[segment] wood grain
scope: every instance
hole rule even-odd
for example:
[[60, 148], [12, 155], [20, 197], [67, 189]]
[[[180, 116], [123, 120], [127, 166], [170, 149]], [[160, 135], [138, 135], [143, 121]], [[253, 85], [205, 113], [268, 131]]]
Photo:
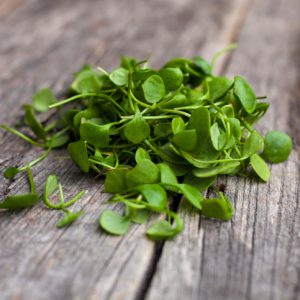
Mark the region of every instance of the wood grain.
[[[48, 1], [26, 0], [18, 8], [3, 10], [0, 29], [0, 36], [5, 43], [0, 44], [0, 91], [1, 107], [0, 122], [12, 124], [16, 122], [21, 114], [21, 104], [29, 101], [34, 91], [41, 87], [51, 85], [57, 94], [62, 94], [71, 79], [70, 74], [80, 68], [84, 63], [99, 64], [105, 68], [112, 69], [116, 64], [121, 54], [129, 54], [144, 58], [152, 54], [154, 66], [173, 56], [192, 56], [202, 52], [206, 57], [229, 42], [228, 37], [233, 29], [232, 20], [235, 20], [244, 1], [203, 1], [189, 0], [185, 1], [157, 0], [145, 1], [90, 0], [86, 1], [56, 0]], [[1, 236], [0, 253], [0, 291], [1, 299], [125, 299], [144, 299], [153, 276], [156, 277], [155, 268], [164, 244], [156, 244], [144, 238], [145, 226], [133, 226], [128, 235], [123, 238], [116, 238], [105, 235], [98, 229], [97, 220], [99, 215], [104, 208], [108, 195], [101, 193], [102, 182], [79, 172], [70, 161], [62, 158], [64, 151], [54, 153], [33, 170], [40, 193], [47, 174], [54, 173], [60, 178], [69, 196], [81, 189], [88, 190], [84, 200], [75, 205], [75, 209], [84, 209], [85, 213], [84, 217], [67, 229], [59, 230], [54, 227], [61, 214], [45, 209], [42, 204], [34, 208], [17, 212], [0, 212], [0, 232]], [[37, 156], [40, 152], [7, 133], [1, 132], [1, 145], [0, 164], [2, 170], [5, 166], [24, 163]], [[11, 183], [0, 178], [0, 195], [25, 191], [27, 185], [24, 177], [20, 176]], [[169, 287], [171, 282], [167, 282], [165, 288]], [[192, 226], [193, 218], [189, 222]]]
[[299, 132], [300, 124], [299, 117], [300, 103], [299, 74], [300, 76], [299, 59], [300, 44], [299, 39], [300, 30], [299, 17], [300, 3], [296, 0], [287, 1], [275, 0], [255, 2], [238, 39], [239, 49], [228, 59], [226, 73], [230, 76], [240, 74], [247, 77], [259, 95], [268, 95], [272, 106], [257, 128], [264, 133], [272, 129], [284, 130], [293, 136], [294, 150], [288, 162], [271, 166], [272, 176], [268, 184], [258, 183], [256, 179], [230, 178], [222, 178], [218, 181], [226, 185], [226, 193], [234, 202], [236, 212], [231, 222], [224, 223], [203, 219], [195, 211], [191, 217], [183, 205], [179, 210], [185, 221], [184, 233], [171, 242], [166, 243], [153, 280], [147, 295], [146, 299], [205, 299], [209, 300], [228, 299], [300, 299], [300, 239], [299, 178]]

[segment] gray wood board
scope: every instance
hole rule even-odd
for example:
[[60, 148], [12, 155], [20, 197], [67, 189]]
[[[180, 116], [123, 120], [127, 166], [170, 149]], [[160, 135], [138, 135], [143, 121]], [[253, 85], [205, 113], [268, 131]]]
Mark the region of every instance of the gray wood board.
[[[21, 104], [29, 101], [33, 92], [44, 86], [52, 86], [57, 94], [63, 94], [71, 78], [70, 74], [80, 68], [84, 63], [99, 64], [105, 68], [111, 69], [116, 65], [121, 54], [129, 54], [144, 58], [152, 54], [154, 66], [173, 56], [191, 56], [203, 53], [206, 57], [234, 39], [247, 11], [249, 1], [202, 1], [190, 0], [186, 1], [156, 0], [146, 1], [69, 1], [12, 0], [0, 2], [0, 34], [2, 42], [0, 46], [0, 89], [1, 109], [0, 122], [13, 125], [21, 115]], [[61, 215], [57, 212], [45, 209], [42, 204], [30, 209], [19, 212], [0, 212], [0, 232], [1, 236], [0, 253], [0, 299], [125, 299], [143, 299], [153, 276], [156, 277], [155, 266], [164, 244], [155, 244], [144, 237], [146, 226], [132, 226], [128, 235], [123, 238], [107, 236], [98, 229], [97, 220], [109, 195], [102, 193], [102, 182], [79, 172], [70, 161], [63, 158], [65, 152], [54, 153], [41, 164], [32, 170], [40, 193], [47, 174], [54, 173], [59, 176], [69, 196], [82, 189], [89, 190], [84, 199], [75, 205], [75, 209], [85, 209], [84, 217], [67, 229], [59, 230], [54, 226]], [[2, 131], [0, 136], [1, 150], [0, 158], [1, 170], [10, 165], [25, 163], [42, 152]], [[20, 175], [13, 183], [0, 179], [0, 196], [24, 191], [27, 187], [25, 178]], [[165, 287], [173, 285], [170, 280]], [[193, 217], [187, 223], [193, 224]]]
[[225, 223], [203, 219], [195, 212], [191, 215], [183, 205], [179, 210], [185, 222], [184, 232], [174, 240], [165, 244], [152, 282], [147, 295], [146, 299], [204, 299], [208, 300], [229, 299], [300, 299], [300, 221], [299, 198], [299, 164], [300, 92], [299, 85], [300, 67], [299, 63], [300, 39], [300, 26], [299, 20], [300, 2], [296, 0], [285, 1], [278, 0], [256, 1], [238, 38], [238, 49], [227, 62], [226, 74], [230, 76], [240, 74], [246, 77], [254, 87], [258, 95], [268, 95], [271, 105], [270, 110], [257, 127], [264, 133], [273, 129], [284, 130], [293, 136], [294, 150], [288, 162], [271, 166], [271, 181], [266, 184], [258, 183], [256, 179], [230, 178], [222, 178], [218, 181], [226, 185], [226, 193], [234, 202], [236, 212], [231, 222]]

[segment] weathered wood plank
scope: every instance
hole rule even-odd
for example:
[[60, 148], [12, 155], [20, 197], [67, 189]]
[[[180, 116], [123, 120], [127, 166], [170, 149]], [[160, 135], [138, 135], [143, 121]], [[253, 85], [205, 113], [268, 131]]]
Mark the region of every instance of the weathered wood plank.
[[[196, 55], [201, 50], [206, 54], [215, 51], [227, 43], [228, 26], [231, 22], [231, 16], [236, 14], [235, 5], [238, 1], [233, 1], [229, 4], [225, 1], [187, 1], [155, 0], [147, 1], [83, 1], [43, 1], [32, 0], [27, 1], [10, 15], [6, 15], [1, 22], [0, 37], [6, 42], [0, 45], [0, 70], [6, 70], [0, 73], [0, 98], [5, 100], [5, 106], [1, 106], [0, 122], [16, 121], [20, 113], [20, 104], [29, 100], [35, 90], [46, 85], [52, 86], [57, 93], [63, 92], [70, 79], [69, 73], [76, 71], [83, 63], [99, 63], [106, 68], [111, 68], [117, 63], [120, 54], [130, 54], [143, 58], [152, 52], [154, 64], [159, 64], [168, 58], [179, 55]], [[4, 299], [125, 299], [143, 298], [146, 282], [152, 271], [156, 258], [156, 245], [144, 238], [145, 226], [133, 226], [128, 235], [123, 238], [111, 238], [97, 229], [97, 219], [108, 196], [101, 193], [102, 183], [94, 178], [80, 174], [69, 160], [58, 160], [53, 157], [64, 153], [58, 152], [33, 169], [40, 192], [47, 175], [53, 172], [57, 174], [66, 188], [66, 194], [70, 195], [82, 188], [89, 190], [84, 200], [75, 205], [75, 209], [85, 209], [84, 217], [67, 229], [59, 230], [55, 228], [59, 213], [45, 209], [42, 204], [32, 209], [19, 212], [1, 212], [0, 219], [1, 244], [0, 261], [0, 295]], [[1, 169], [8, 165], [23, 163], [36, 156], [40, 152], [8, 134], [1, 133], [1, 150], [0, 159]], [[11, 183], [0, 179], [0, 193], [19, 192], [26, 188], [26, 180], [21, 177]]]
[[268, 184], [258, 183], [256, 179], [228, 178], [219, 179], [226, 185], [226, 193], [234, 202], [236, 212], [232, 222], [224, 223], [203, 219], [195, 211], [193, 216], [187, 214], [184, 208], [179, 209], [185, 221], [184, 233], [171, 242], [166, 243], [153, 281], [146, 299], [206, 299], [210, 300], [227, 299], [233, 300], [250, 299], [300, 299], [300, 251], [299, 166], [299, 133], [300, 91], [299, 87], [300, 69], [298, 53], [300, 49], [299, 38], [300, 31], [299, 22], [300, 3], [296, 0], [287, 1], [275, 0], [256, 1], [239, 36], [239, 49], [232, 56], [226, 73], [230, 76], [240, 74], [248, 78], [259, 95], [268, 95], [271, 103], [271, 109], [257, 128], [263, 132], [273, 129], [284, 130], [293, 136], [294, 150], [288, 162], [278, 165], [272, 165], [272, 178]]

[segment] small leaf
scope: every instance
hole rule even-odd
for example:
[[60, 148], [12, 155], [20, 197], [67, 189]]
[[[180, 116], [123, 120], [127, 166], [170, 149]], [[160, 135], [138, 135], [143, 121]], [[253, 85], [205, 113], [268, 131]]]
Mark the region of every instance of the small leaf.
[[127, 170], [123, 169], [116, 169], [106, 173], [105, 184], [105, 192], [115, 194], [122, 193], [127, 190], [126, 179], [126, 174]]
[[6, 209], [10, 210], [26, 208], [34, 206], [39, 200], [39, 195], [36, 193], [30, 193], [26, 194], [10, 196], [6, 197], [3, 202], [0, 203], [0, 209]]
[[99, 219], [99, 224], [102, 229], [111, 234], [116, 235], [125, 235], [128, 230], [129, 229], [130, 221], [127, 217], [121, 216], [117, 213], [113, 211], [109, 210], [105, 210], [101, 215]]
[[222, 197], [218, 198], [211, 198], [205, 199], [202, 203], [202, 210], [201, 214], [208, 218], [212, 218], [221, 220], [226, 221], [230, 220], [234, 211], [234, 209], [231, 203], [228, 198], [223, 195]]
[[177, 178], [174, 172], [171, 168], [170, 166], [165, 163], [161, 163], [157, 165], [159, 167], [160, 171], [161, 179], [161, 183], [165, 185], [177, 185], [178, 183]]
[[177, 233], [170, 223], [165, 220], [161, 220], [154, 223], [147, 231], [147, 236], [152, 239], [155, 240], [168, 239], [174, 237]]
[[46, 112], [49, 110], [49, 106], [54, 103], [58, 101], [57, 100], [53, 93], [51, 89], [47, 88], [45, 88], [40, 90], [33, 96], [32, 103], [34, 109], [39, 112]]
[[264, 141], [262, 137], [257, 131], [253, 131], [246, 141], [244, 145], [243, 144], [243, 149], [242, 153], [244, 157], [248, 157], [260, 151], [264, 148]]
[[84, 140], [96, 147], [100, 148], [104, 148], [108, 146], [109, 144], [109, 132], [110, 128], [113, 124], [98, 125], [89, 122], [85, 122], [80, 125], [80, 137]]
[[99, 74], [95, 71], [91, 69], [88, 69], [81, 71], [76, 77], [72, 84], [71, 83], [71, 88], [80, 94], [91, 93], [95, 93], [100, 92], [100, 91], [102, 87], [103, 83]]
[[160, 173], [159, 169], [154, 163], [147, 159], [143, 159], [132, 169], [127, 172], [126, 179], [128, 187], [134, 187], [140, 185], [150, 183], [148, 184], [160, 182], [159, 181], [160, 177]]
[[161, 211], [165, 209], [167, 205], [167, 195], [165, 189], [158, 184], [146, 184], [135, 187], [134, 190], [139, 191], [144, 197], [149, 204], [149, 207], [153, 210], [157, 211]]
[[252, 167], [255, 172], [263, 181], [267, 182], [269, 179], [270, 175], [270, 171], [267, 165], [263, 159], [258, 155], [257, 154], [253, 154], [250, 158], [250, 162]]
[[89, 169], [88, 153], [87, 152], [86, 142], [82, 141], [76, 141], [78, 142], [69, 143], [68, 146], [68, 151], [71, 158], [75, 164], [79, 167], [82, 172], [88, 173]]
[[75, 212], [73, 212], [67, 211], [64, 216], [57, 222], [57, 228], [62, 228], [71, 224], [72, 223], [81, 216], [83, 215], [83, 212], [81, 211], [73, 213]]
[[135, 144], [138, 144], [145, 140], [150, 134], [150, 128], [148, 124], [145, 119], [141, 116], [136, 114], [135, 118], [130, 121], [125, 125], [124, 130], [124, 135], [127, 140]]
[[254, 92], [248, 83], [245, 79], [239, 76], [236, 76], [234, 80], [234, 93], [241, 103], [246, 112], [250, 114], [253, 113], [256, 107], [256, 96]]
[[211, 75], [212, 69], [211, 65], [204, 59], [201, 57], [197, 56], [193, 58], [193, 59], [196, 64], [201, 70], [201, 72], [205, 75]]
[[181, 68], [162, 68], [159, 72], [159, 73], [163, 80], [166, 88], [169, 92], [170, 91], [174, 90], [180, 87], [183, 81], [183, 75], [181, 70], [179, 69]]
[[182, 118], [181, 117], [177, 117], [172, 119], [172, 130], [174, 135], [180, 132], [185, 130], [185, 124]]
[[184, 179], [183, 183], [195, 186], [200, 192], [207, 190], [216, 180], [217, 179], [217, 175], [216, 175], [209, 177], [200, 178], [195, 176], [192, 172], [189, 172], [184, 178]]
[[14, 167], [9, 167], [5, 169], [3, 173], [3, 176], [7, 179], [12, 179], [16, 176], [15, 175], [19, 173], [21, 171], [18, 168]]
[[198, 168], [193, 170], [193, 174], [197, 177], [203, 178], [210, 177], [220, 174], [229, 174], [236, 170], [240, 165], [240, 162], [236, 161], [229, 162], [223, 163], [222, 163], [217, 166], [206, 168]]
[[223, 77], [214, 77], [208, 84], [210, 98], [208, 99], [213, 102], [218, 99], [222, 97], [231, 89], [233, 85], [233, 81], [227, 78]]
[[278, 131], [271, 131], [266, 134], [264, 142], [265, 146], [264, 145], [263, 157], [272, 163], [278, 163], [283, 162], [288, 159], [292, 149], [292, 141], [290, 137], [286, 134], [282, 132]]
[[58, 187], [58, 183], [57, 178], [55, 175], [49, 175], [46, 181], [45, 187], [44, 190], [44, 197], [46, 197], [47, 198], [51, 196]]
[[38, 120], [35, 115], [31, 105], [27, 105], [27, 104], [23, 106], [23, 107], [25, 111], [25, 121], [30, 128], [36, 135], [38, 138], [45, 139], [46, 137], [46, 133], [44, 128], [40, 122]]
[[70, 140], [70, 136], [67, 134], [60, 134], [58, 135], [53, 135], [48, 143], [48, 147], [52, 148], [52, 149], [61, 147], [65, 145]]
[[178, 184], [177, 186], [179, 190], [190, 203], [195, 207], [201, 210], [203, 200], [203, 196], [202, 195], [196, 187], [188, 184]]
[[197, 143], [197, 133], [195, 129], [189, 129], [191, 130], [186, 130], [179, 132], [175, 134], [174, 135], [172, 140], [174, 144], [185, 151], [192, 151], [195, 147]]
[[146, 79], [142, 86], [144, 92], [144, 96], [147, 102], [152, 103], [154, 103], [160, 101], [165, 95], [165, 87], [163, 79], [158, 75], [153, 75]]
[[123, 68], [119, 68], [112, 71], [112, 73], [110, 75], [110, 80], [115, 84], [118, 86], [123, 86], [128, 84], [128, 79], [129, 71], [127, 69]]
[[181, 218], [176, 214], [174, 213], [170, 214], [174, 219], [175, 225], [170, 224], [170, 223], [165, 220], [158, 221], [153, 224], [147, 231], [147, 235], [150, 239], [155, 240], [169, 239], [172, 238], [182, 231], [183, 226], [183, 222]]
[[135, 155], [135, 161], [138, 163], [142, 161], [144, 159], [152, 160], [151, 159], [149, 153], [144, 149], [140, 147], [139, 147], [136, 152]]
[[148, 219], [150, 214], [149, 210], [145, 209], [139, 209], [141, 210], [136, 210], [135, 214], [131, 217], [131, 222], [133, 222], [139, 224], [144, 224]]

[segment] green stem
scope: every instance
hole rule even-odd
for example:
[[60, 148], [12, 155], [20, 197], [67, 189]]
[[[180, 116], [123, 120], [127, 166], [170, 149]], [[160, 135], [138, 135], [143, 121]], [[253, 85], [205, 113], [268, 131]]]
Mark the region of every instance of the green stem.
[[38, 147], [44, 148], [45, 146], [44, 144], [40, 144], [30, 138], [18, 131], [13, 128], [9, 127], [5, 125], [1, 125], [0, 127], [10, 132], [11, 133], [16, 135], [26, 141], [33, 145], [37, 146]]
[[35, 186], [32, 172], [29, 165], [27, 165], [26, 168], [26, 172], [27, 172], [30, 185], [30, 192], [32, 193], [36, 193], [36, 189]]
[[60, 106], [61, 106], [68, 103], [78, 99], [88, 97], [95, 96], [99, 95], [96, 93], [88, 93], [84, 94], [81, 94], [73, 96], [64, 100], [58, 102], [49, 106], [49, 108], [54, 108]]

